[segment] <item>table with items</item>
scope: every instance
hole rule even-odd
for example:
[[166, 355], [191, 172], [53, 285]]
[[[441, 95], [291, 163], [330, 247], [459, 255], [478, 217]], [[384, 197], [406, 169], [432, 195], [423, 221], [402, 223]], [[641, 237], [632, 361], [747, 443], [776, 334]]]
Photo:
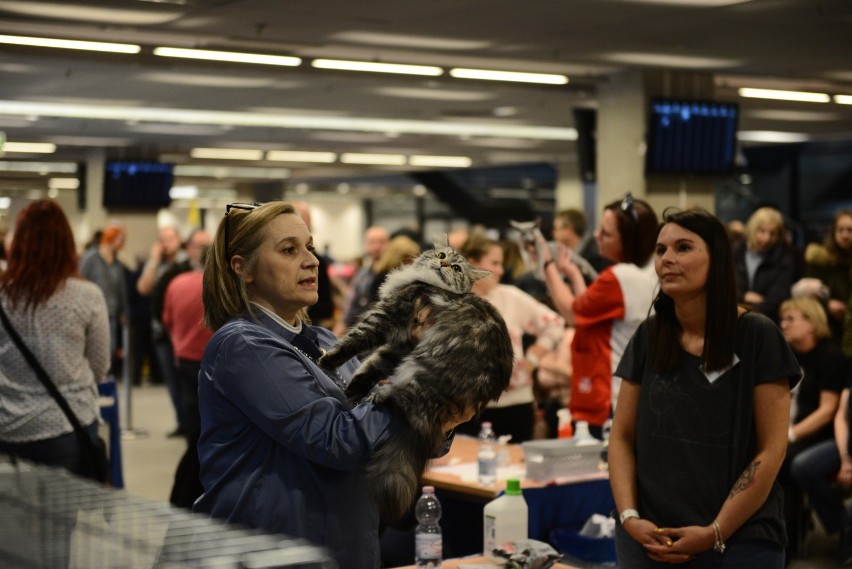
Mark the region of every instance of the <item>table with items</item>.
[[[555, 441], [535, 441], [521, 445], [503, 445], [497, 453], [503, 455], [498, 462], [497, 481], [494, 485], [482, 485], [477, 480], [478, 470], [476, 461], [478, 446], [477, 439], [465, 436], [457, 436], [449, 453], [443, 457], [431, 461], [423, 476], [423, 484], [434, 486], [443, 508], [442, 523], [445, 559], [482, 553], [483, 506], [503, 493], [508, 478], [520, 478], [523, 495], [529, 509], [528, 538], [549, 543], [560, 551], [570, 553], [588, 553], [590, 560], [599, 555], [601, 545], [608, 552], [611, 546], [575, 535], [594, 514], [608, 516], [615, 507], [606, 469], [593, 466], [580, 473], [543, 478], [540, 459], [535, 447], [557, 446], [563, 443]], [[526, 475], [528, 466], [538, 480], [529, 479]], [[525, 449], [528, 460], [533, 460], [532, 464], [525, 463]]]

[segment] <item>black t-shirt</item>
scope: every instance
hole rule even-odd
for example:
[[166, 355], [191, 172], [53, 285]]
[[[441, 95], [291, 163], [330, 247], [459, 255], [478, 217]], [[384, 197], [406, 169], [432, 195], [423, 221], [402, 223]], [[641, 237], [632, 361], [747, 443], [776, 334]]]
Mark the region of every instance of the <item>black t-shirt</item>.
[[[803, 372], [803, 378], [794, 394], [796, 398], [794, 424], [799, 422], [815, 411], [819, 407], [821, 391], [831, 391], [839, 394], [848, 384], [846, 360], [838, 347], [828, 340], [820, 341], [811, 351], [804, 353], [794, 352]], [[802, 441], [810, 445], [833, 438], [833, 423], [830, 422], [817, 432]]]
[[[716, 517], [734, 485], [756, 454], [756, 434], [754, 426], [754, 390], [756, 385], [789, 378], [792, 387], [800, 376], [798, 363], [774, 323], [765, 316], [755, 313], [745, 313], [738, 321], [735, 348], [737, 363], [712, 381], [702, 372], [701, 359], [682, 350], [678, 369], [662, 373], [653, 372], [650, 368], [649, 320], [642, 324], [628, 345], [615, 374], [625, 380], [640, 384], [636, 429], [636, 477], [638, 509], [641, 515], [662, 527], [680, 527], [692, 525], [709, 525]], [[729, 540], [764, 539], [783, 545], [786, 539], [783, 512], [783, 496], [776, 482], [766, 502]]]

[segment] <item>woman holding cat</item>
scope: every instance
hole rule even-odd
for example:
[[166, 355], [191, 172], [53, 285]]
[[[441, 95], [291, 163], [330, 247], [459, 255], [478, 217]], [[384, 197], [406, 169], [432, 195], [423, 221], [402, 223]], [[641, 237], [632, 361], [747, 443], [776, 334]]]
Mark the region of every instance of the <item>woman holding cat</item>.
[[654, 302], [655, 315], [643, 322], [628, 345], [615, 373], [623, 379], [609, 443], [609, 474], [619, 519], [615, 537], [618, 566], [630, 569], [651, 569], [677, 563], [700, 568], [745, 567], [752, 569], [783, 569], [785, 539], [782, 491], [775, 480], [786, 451], [791, 389], [800, 377], [798, 362], [774, 323], [762, 314], [747, 312], [737, 306], [732, 253], [723, 223], [702, 209], [666, 213], [656, 244], [655, 265], [661, 288]]
[[[204, 493], [196, 502], [193, 510], [248, 527], [303, 538], [328, 548], [342, 568], [379, 568], [379, 513], [364, 484], [364, 467], [369, 458], [405, 421], [379, 405], [366, 403], [351, 407], [343, 391], [358, 363], [353, 359], [328, 375], [315, 364], [320, 355], [336, 341], [330, 331], [306, 323], [306, 308], [317, 301], [317, 261], [310, 232], [292, 205], [283, 201], [264, 204], [229, 204], [205, 263], [203, 295], [205, 324], [215, 332], [205, 351], [199, 377], [200, 436], [198, 449]], [[444, 424], [445, 433], [474, 414], [471, 408]]]
[[[564, 320], [555, 312], [515, 286], [500, 284], [503, 273], [503, 250], [499, 242], [474, 233], [462, 247], [460, 251], [473, 267], [490, 271], [491, 275], [473, 283], [471, 291], [493, 304], [506, 322], [515, 355], [515, 361], [509, 386], [496, 402], [489, 403], [482, 414], [481, 420], [490, 421], [497, 436], [510, 435], [512, 443], [521, 443], [532, 439], [535, 423], [535, 414], [532, 372], [545, 354], [557, 348], [565, 329]], [[459, 431], [476, 436], [479, 429], [479, 424], [467, 424]], [[524, 353], [522, 338], [526, 333], [536, 340]]]
[[[601, 256], [616, 263], [603, 271], [588, 287], [581, 271], [571, 260], [571, 250], [560, 245], [558, 257], [555, 261], [543, 238], [539, 233], [536, 253], [542, 256], [547, 286], [556, 308], [569, 324], [575, 326], [575, 335], [571, 347], [573, 373], [569, 408], [575, 421], [587, 421], [593, 435], [600, 437], [603, 425], [610, 417], [617, 399], [621, 379], [612, 375], [630, 338], [649, 312], [657, 284], [651, 260], [657, 232], [657, 215], [648, 203], [634, 198], [628, 193], [624, 199], [610, 203], [605, 208], [595, 237]], [[570, 287], [563, 279], [563, 274], [569, 279]]]

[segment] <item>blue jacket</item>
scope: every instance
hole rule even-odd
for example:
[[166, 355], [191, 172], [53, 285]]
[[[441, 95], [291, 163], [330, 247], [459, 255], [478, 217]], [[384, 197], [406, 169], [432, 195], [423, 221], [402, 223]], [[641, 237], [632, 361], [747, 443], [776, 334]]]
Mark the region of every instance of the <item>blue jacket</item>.
[[[384, 408], [368, 403], [352, 408], [340, 388], [315, 363], [289, 343], [294, 334], [263, 313], [256, 320], [234, 319], [219, 329], [205, 348], [199, 379], [199, 398], [201, 433], [198, 448], [204, 493], [196, 502], [193, 510], [244, 526], [299, 537], [328, 548], [342, 568], [366, 569], [379, 567], [379, 516], [363, 482], [365, 462], [402, 420]], [[335, 336], [325, 329], [303, 325], [303, 332], [325, 349], [335, 343]], [[353, 359], [338, 370], [348, 380], [358, 364]]]

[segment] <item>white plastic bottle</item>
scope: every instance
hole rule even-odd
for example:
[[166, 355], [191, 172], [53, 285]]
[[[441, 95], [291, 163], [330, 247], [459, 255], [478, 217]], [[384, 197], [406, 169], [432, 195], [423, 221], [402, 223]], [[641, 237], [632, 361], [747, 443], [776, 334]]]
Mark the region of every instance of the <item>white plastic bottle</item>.
[[486, 557], [495, 558], [493, 550], [498, 547], [508, 542], [515, 542], [528, 539], [528, 508], [521, 491], [519, 479], [508, 479], [505, 494], [486, 504], [483, 511], [483, 552]]
[[596, 444], [600, 441], [590, 434], [588, 422], [584, 421], [577, 421], [573, 439], [578, 446]]
[[441, 506], [435, 494], [434, 486], [423, 486], [422, 493], [415, 507], [415, 515], [418, 522], [415, 532], [415, 560], [417, 569], [437, 569], [441, 567], [442, 559], [442, 537], [441, 528], [438, 522], [441, 516]]
[[479, 445], [477, 458], [478, 466], [478, 480], [481, 485], [492, 485], [496, 483], [497, 465], [497, 459], [496, 436], [492, 428], [492, 424], [486, 421], [482, 423], [480, 432], [478, 437], [479, 441]]

